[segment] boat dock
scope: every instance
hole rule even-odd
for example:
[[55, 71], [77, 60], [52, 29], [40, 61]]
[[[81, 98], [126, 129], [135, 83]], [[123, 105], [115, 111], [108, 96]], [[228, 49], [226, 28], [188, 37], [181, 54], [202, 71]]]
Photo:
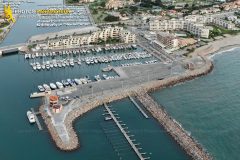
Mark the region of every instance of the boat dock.
[[39, 121], [38, 117], [36, 116], [41, 113], [39, 112], [35, 112], [33, 108], [31, 108], [32, 113], [34, 114], [35, 120], [39, 130], [42, 131], [40, 130], [44, 130], [43, 129], [40, 122]]
[[0, 56], [1, 56], [13, 53], [13, 52], [17, 52], [21, 50], [21, 48], [25, 47], [27, 45], [25, 43], [22, 43], [18, 44], [12, 45], [1, 47], [0, 48]]
[[134, 144], [133, 142], [134, 141], [130, 139], [130, 135], [129, 137], [126, 130], [125, 132], [125, 130], [120, 123], [120, 122], [115, 115], [108, 106], [104, 103], [104, 106], [107, 111], [111, 117], [112, 119], [120, 130], [121, 132], [124, 136], [130, 145], [131, 147], [134, 151], [140, 160], [143, 160], [150, 159], [150, 157], [145, 158], [143, 157], [144, 153], [140, 153], [139, 148], [136, 148], [138, 147], [136, 146], [140, 144]]
[[129, 95], [129, 98], [134, 104], [137, 108], [147, 120], [149, 117], [144, 111], [133, 98]]
[[36, 98], [43, 97], [47, 95], [51, 94], [51, 91], [47, 91], [45, 92], [35, 92], [30, 94], [30, 98]]

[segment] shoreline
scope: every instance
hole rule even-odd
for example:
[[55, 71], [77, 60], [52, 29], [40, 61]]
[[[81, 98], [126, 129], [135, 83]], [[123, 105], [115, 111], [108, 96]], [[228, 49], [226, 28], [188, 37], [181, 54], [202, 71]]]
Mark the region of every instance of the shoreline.
[[193, 53], [189, 54], [192, 56], [206, 56], [208, 57], [213, 55], [217, 53], [218, 52], [223, 52], [236, 47], [236, 48], [240, 47], [240, 34], [238, 34], [238, 35], [226, 37], [227, 38], [220, 39], [209, 43], [209, 44], [196, 49]]
[[7, 31], [3, 33], [2, 38], [1, 40], [0, 38], [0, 44], [2, 44], [2, 43], [6, 38], [9, 33], [12, 29], [14, 26], [16, 22], [17, 24], [17, 21], [19, 17], [19, 15], [17, 15], [13, 18], [15, 18], [15, 22], [14, 23], [10, 23], [10, 24], [6, 30]]

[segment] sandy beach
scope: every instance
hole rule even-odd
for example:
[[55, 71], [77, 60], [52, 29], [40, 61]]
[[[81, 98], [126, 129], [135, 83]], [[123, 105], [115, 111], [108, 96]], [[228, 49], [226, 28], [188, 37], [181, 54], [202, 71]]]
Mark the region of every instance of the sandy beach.
[[196, 49], [193, 53], [189, 54], [192, 56], [198, 56], [196, 55], [204, 56], [208, 56], [213, 54], [217, 52], [227, 50], [236, 47], [240, 47], [240, 34], [232, 36], [229, 35], [225, 38], [217, 40], [213, 42], [210, 42], [209, 44]]

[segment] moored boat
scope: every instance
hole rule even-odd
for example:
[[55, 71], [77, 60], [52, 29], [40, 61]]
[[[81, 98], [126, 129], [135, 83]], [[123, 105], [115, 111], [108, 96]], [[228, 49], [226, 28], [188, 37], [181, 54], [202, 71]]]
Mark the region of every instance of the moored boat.
[[45, 90], [43, 86], [39, 85], [38, 88], [40, 92], [44, 92]]
[[51, 91], [51, 87], [50, 89], [49, 85], [45, 84], [43, 84], [43, 86], [46, 92], [47, 91]]
[[64, 88], [63, 84], [60, 82], [56, 82], [57, 87], [60, 89]]
[[57, 89], [57, 87], [54, 83], [50, 83], [50, 88], [53, 90]]
[[30, 111], [27, 111], [27, 116], [30, 123], [35, 123], [36, 122], [34, 114]]

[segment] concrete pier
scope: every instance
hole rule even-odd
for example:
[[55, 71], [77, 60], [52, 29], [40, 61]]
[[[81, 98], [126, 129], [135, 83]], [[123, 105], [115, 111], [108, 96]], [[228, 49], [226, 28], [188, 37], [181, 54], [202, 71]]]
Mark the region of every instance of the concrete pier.
[[149, 117], [148, 116], [143, 110], [131, 96], [129, 94], [129, 98], [134, 104], [137, 108], [142, 114], [144, 117], [148, 119]]
[[40, 130], [44, 130], [43, 129], [40, 122], [39, 121], [38, 117], [37, 116], [38, 113], [33, 110], [35, 109], [31, 108], [32, 113], [34, 114], [35, 120], [39, 130], [42, 131]]
[[174, 139], [187, 153], [190, 156], [195, 160], [211, 160], [212, 158], [204, 149], [201, 145], [198, 144], [196, 140], [189, 135], [172, 117], [168, 115], [168, 114], [164, 109], [163, 107], [158, 104], [146, 93], [139, 93], [137, 97], [140, 101], [153, 116], [165, 129]]
[[130, 138], [125, 130], [119, 122], [115, 116], [106, 104], [104, 102], [104, 106], [107, 111], [117, 126], [120, 130], [121, 132], [124, 136], [130, 145], [131, 147], [134, 151], [140, 160], [145, 160], [145, 159], [141, 153], [140, 152], [136, 145], [137, 144], [134, 144], [132, 140]]
[[3, 55], [1, 56], [5, 55], [10, 54], [13, 52], [17, 52], [21, 50], [21, 48], [25, 47], [26, 45], [26, 43], [19, 43], [21, 44], [12, 45], [8, 46], [0, 47], [0, 56]]

